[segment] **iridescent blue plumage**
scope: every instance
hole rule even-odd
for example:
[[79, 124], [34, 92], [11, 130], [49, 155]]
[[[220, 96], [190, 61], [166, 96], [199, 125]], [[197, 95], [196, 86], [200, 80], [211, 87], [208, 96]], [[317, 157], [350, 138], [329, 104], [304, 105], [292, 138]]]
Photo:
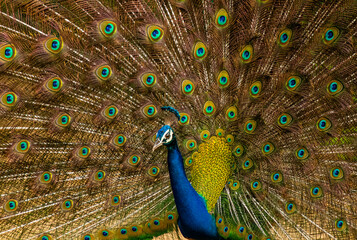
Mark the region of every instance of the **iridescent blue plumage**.
[[[218, 239], [218, 233], [217, 231], [214, 217], [208, 213], [204, 199], [197, 193], [188, 180], [185, 172], [183, 159], [177, 144], [173, 131], [170, 126], [165, 125], [158, 131], [156, 143], [154, 149], [163, 144], [167, 146], [168, 152], [168, 163], [171, 185], [179, 217], [178, 224], [183, 235], [188, 238], [201, 239]], [[169, 139], [165, 143], [165, 139]]]

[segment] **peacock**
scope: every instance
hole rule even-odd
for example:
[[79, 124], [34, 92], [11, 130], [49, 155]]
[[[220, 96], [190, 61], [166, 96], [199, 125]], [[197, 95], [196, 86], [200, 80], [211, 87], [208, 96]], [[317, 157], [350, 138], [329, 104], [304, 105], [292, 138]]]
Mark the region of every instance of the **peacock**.
[[357, 239], [357, 11], [357, 1], [350, 0], [0, 0], [0, 239], [48, 240], [67, 239], [97, 240], [118, 239], [190, 239], [213, 240], [344, 239]]

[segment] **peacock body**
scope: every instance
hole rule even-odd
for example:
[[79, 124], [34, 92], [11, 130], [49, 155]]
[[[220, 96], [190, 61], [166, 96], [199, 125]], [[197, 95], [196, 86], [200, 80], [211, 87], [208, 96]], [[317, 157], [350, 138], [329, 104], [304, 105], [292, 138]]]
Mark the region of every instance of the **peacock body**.
[[0, 6], [0, 239], [28, 239], [43, 240], [66, 239], [150, 239], [166, 233], [168, 239], [178, 239], [179, 234], [192, 239], [357, 239], [357, 213], [357, 56], [356, 52], [357, 4], [356, 0], [263, 0], [60, 0], [2, 0]]

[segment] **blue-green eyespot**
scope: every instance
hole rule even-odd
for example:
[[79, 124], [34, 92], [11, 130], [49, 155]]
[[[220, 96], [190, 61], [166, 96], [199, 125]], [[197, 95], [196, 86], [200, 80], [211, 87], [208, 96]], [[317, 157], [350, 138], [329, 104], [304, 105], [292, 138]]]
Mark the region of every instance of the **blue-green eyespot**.
[[48, 79], [45, 85], [47, 90], [48, 89], [51, 92], [55, 93], [60, 91], [63, 85], [63, 84], [62, 80], [58, 77], [55, 77]]
[[213, 102], [211, 101], [207, 101], [204, 105], [203, 112], [206, 116], [210, 116], [214, 115], [215, 111], [216, 113], [216, 108]]
[[199, 60], [203, 60], [207, 55], [208, 54], [207, 49], [204, 43], [199, 41], [194, 45], [193, 52], [194, 52], [193, 54], [195, 58]]
[[282, 31], [279, 35], [278, 44], [279, 42], [280, 46], [284, 47], [288, 45], [290, 41], [292, 35], [292, 31], [290, 29], [286, 29]]
[[328, 28], [324, 31], [323, 36], [323, 42], [327, 45], [329, 45], [336, 41], [336, 40], [339, 36], [340, 34], [340, 30], [338, 28], [334, 27], [329, 27], [331, 28]]
[[180, 113], [180, 117], [179, 124], [182, 125], [188, 125], [190, 122], [190, 116], [186, 113]]
[[72, 199], [67, 199], [63, 201], [61, 205], [62, 209], [62, 210], [67, 211], [71, 210], [72, 209], [74, 205], [72, 204], [74, 204]]
[[47, 171], [45, 172], [44, 172], [41, 174], [39, 179], [41, 183], [47, 184], [51, 183], [53, 177], [51, 172]]
[[17, 95], [13, 92], [6, 92], [2, 94], [1, 99], [1, 104], [6, 108], [11, 108], [15, 106], [18, 100], [18, 99]]
[[222, 8], [222, 9], [219, 10], [216, 15], [215, 20], [216, 25], [220, 28], [224, 28], [228, 26], [229, 22], [229, 19], [228, 14], [226, 10]]
[[343, 84], [340, 81], [336, 80], [332, 80], [334, 81], [330, 81], [327, 86], [327, 91], [330, 95], [334, 96], [340, 93], [344, 88]]
[[106, 81], [107, 80], [111, 77], [112, 73], [112, 70], [110, 66], [108, 65], [101, 65], [103, 66], [98, 66], [95, 71], [95, 74], [98, 79], [102, 81]]
[[114, 36], [116, 34], [117, 28], [117, 24], [110, 20], [105, 20], [101, 22], [100, 22], [99, 26], [99, 30], [103, 37], [104, 36], [106, 38], [110, 38]]
[[243, 63], [248, 63], [252, 61], [253, 55], [253, 47], [250, 45], [245, 46], [243, 49], [242, 49], [240, 53], [240, 57]]
[[262, 83], [259, 81], [255, 81], [255, 82], [251, 84], [250, 89], [250, 93], [251, 97], [256, 98], [260, 96], [262, 89]]
[[95, 181], [100, 182], [104, 180], [106, 175], [104, 171], [102, 170], [98, 170], [94, 175], [94, 179]]
[[154, 43], [158, 42], [162, 39], [164, 34], [164, 30], [160, 27], [156, 25], [150, 25], [147, 29], [147, 35], [150, 41]]
[[296, 205], [294, 201], [288, 201], [285, 205], [285, 210], [288, 214], [292, 214], [296, 212], [297, 208], [296, 209]]
[[16, 48], [11, 44], [0, 45], [0, 61], [7, 62], [12, 61], [15, 57], [17, 53]]
[[45, 49], [49, 52], [53, 54], [57, 54], [60, 53], [63, 48], [63, 42], [61, 37], [61, 39], [56, 37], [50, 37], [45, 43]]
[[148, 169], [148, 173], [151, 177], [155, 177], [158, 176], [160, 169], [160, 168], [156, 166], [153, 166]]
[[157, 113], [157, 109], [156, 106], [155, 106], [151, 104], [146, 106], [145, 106], [142, 111], [143, 111], [144, 115], [149, 118], [150, 118], [154, 117]]
[[29, 141], [25, 140], [20, 140], [16, 145], [15, 149], [18, 153], [22, 153], [23, 154], [29, 151], [31, 145]]
[[9, 212], [13, 212], [17, 210], [18, 206], [18, 201], [14, 199], [11, 199], [7, 201], [4, 206], [5, 211]]
[[328, 119], [324, 117], [322, 117], [317, 121], [316, 126], [319, 131], [326, 131], [330, 129], [332, 125], [331, 121]]
[[185, 80], [182, 82], [181, 89], [182, 93], [186, 95], [192, 95], [195, 89], [195, 84], [190, 80]]

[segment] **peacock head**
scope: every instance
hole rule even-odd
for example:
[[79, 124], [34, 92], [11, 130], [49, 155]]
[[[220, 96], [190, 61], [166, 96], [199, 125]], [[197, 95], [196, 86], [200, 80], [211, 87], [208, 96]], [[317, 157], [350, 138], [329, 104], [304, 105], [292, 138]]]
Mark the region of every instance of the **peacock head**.
[[153, 147], [153, 151], [159, 147], [163, 145], [167, 145], [166, 146], [173, 142], [173, 141], [175, 138], [173, 130], [169, 125], [165, 125], [157, 132], [156, 139], [155, 143]]

